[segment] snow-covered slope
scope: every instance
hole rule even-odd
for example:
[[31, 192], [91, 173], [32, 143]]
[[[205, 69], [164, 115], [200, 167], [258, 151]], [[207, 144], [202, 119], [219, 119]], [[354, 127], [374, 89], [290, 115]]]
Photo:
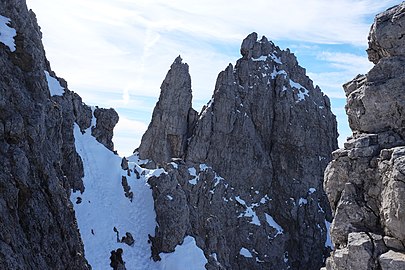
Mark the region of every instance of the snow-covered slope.
[[[184, 239], [184, 243], [176, 248], [175, 253], [161, 254], [161, 261], [155, 263], [151, 258], [151, 248], [148, 242], [148, 233], [153, 237], [156, 224], [152, 193], [147, 181], [150, 176], [165, 173], [163, 169], [153, 170], [142, 169], [139, 165], [137, 156], [129, 157], [129, 168], [136, 168], [140, 175], [138, 180], [134, 172], [129, 177], [126, 171], [121, 169], [121, 158], [110, 151], [98, 142], [91, 135], [91, 127], [82, 135], [80, 128], [75, 124], [74, 132], [76, 148], [83, 161], [85, 175], [83, 179], [85, 190], [82, 194], [78, 192], [72, 193], [71, 198], [76, 214], [78, 225], [85, 249], [85, 256], [95, 270], [110, 269], [110, 252], [118, 248], [123, 248], [123, 259], [126, 263], [126, 268], [131, 270], [166, 269], [175, 270], [190, 269], [191, 264], [193, 269], [205, 269], [204, 265], [207, 261], [201, 249], [197, 247], [194, 238], [189, 236]], [[118, 230], [120, 239], [127, 232], [131, 233], [135, 241], [133, 247], [117, 241], [117, 234], [114, 230], [114, 226]], [[122, 176], [126, 176], [133, 195], [132, 202], [125, 194], [122, 184]]]

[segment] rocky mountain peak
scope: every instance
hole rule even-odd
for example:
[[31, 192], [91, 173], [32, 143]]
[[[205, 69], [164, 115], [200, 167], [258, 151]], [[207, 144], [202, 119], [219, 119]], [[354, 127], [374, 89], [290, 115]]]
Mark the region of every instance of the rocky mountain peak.
[[336, 248], [326, 263], [326, 269], [383, 269], [405, 269], [405, 210], [402, 205], [405, 198], [405, 185], [403, 172], [405, 168], [405, 135], [404, 128], [405, 118], [404, 87], [405, 83], [404, 68], [405, 44], [402, 38], [405, 32], [405, 4], [403, 3], [377, 15], [370, 31], [368, 57], [376, 65], [365, 75], [360, 75], [344, 85], [347, 98], [346, 110], [353, 136], [348, 139], [343, 148], [334, 152], [332, 161], [326, 169], [324, 186], [334, 214], [334, 218], [331, 228], [331, 236]]
[[251, 58], [257, 59], [262, 56], [265, 56], [270, 54], [274, 51], [275, 47], [274, 43], [268, 41], [268, 40], [264, 35], [260, 41], [258, 41], [258, 37], [257, 33], [253, 32], [253, 33], [249, 34], [242, 42], [240, 51], [242, 56], [246, 59]]
[[[150, 178], [155, 204], [158, 226], [153, 240], [155, 260], [160, 252], [171, 252], [183, 239], [185, 235], [193, 235], [209, 260], [209, 269], [266, 269], [271, 266], [280, 269], [294, 268], [313, 269], [320, 266], [328, 249], [326, 242], [326, 226], [331, 219], [330, 210], [322, 189], [323, 171], [331, 158], [330, 154], [337, 146], [336, 117], [331, 113], [329, 100], [305, 74], [305, 69], [299, 66], [296, 57], [287, 50], [281, 50], [265, 37], [258, 41], [256, 33], [252, 33], [243, 40], [241, 47], [242, 58], [219, 73], [212, 98], [196, 117], [190, 117], [191, 103], [190, 77], [178, 60], [173, 64], [161, 87], [161, 94], [148, 129], [143, 138], [139, 151], [141, 158], [150, 158], [165, 168], [168, 174]], [[303, 230], [298, 224], [313, 224]], [[176, 157], [175, 162], [167, 163], [171, 157]], [[181, 149], [176, 156], [172, 149]], [[184, 97], [178, 98], [180, 89]], [[175, 199], [168, 201], [167, 195]], [[209, 256], [216, 253], [216, 259]]]
[[152, 119], [147, 130], [143, 136], [139, 150], [139, 154], [142, 159], [150, 159], [157, 163], [169, 162], [171, 158], [184, 158], [188, 136], [191, 130], [197, 113], [192, 108], [192, 100], [191, 79], [189, 73], [189, 68], [187, 64], [182, 62], [181, 56], [178, 56], [171, 66], [161, 86], [161, 93], [152, 115]]

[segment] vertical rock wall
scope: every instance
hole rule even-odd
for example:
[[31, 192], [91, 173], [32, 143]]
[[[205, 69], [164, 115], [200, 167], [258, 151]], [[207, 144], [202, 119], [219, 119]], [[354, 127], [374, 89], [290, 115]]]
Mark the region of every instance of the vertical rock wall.
[[[28, 10], [24, 0], [0, 0], [0, 14], [7, 22], [1, 26], [0, 43], [0, 229], [0, 269], [91, 269], [84, 256], [84, 251], [78, 230], [74, 213], [69, 197], [71, 189], [84, 191], [84, 187], [82, 182], [83, 170], [82, 162], [75, 149], [73, 131], [73, 126], [76, 122], [83, 131], [90, 127], [92, 118], [91, 108], [83, 103], [80, 97], [68, 89], [65, 81], [56, 77], [47, 60], [41, 40], [41, 33], [34, 13]], [[7, 40], [3, 39], [9, 31], [16, 34]], [[111, 146], [111, 142], [107, 139], [106, 144]], [[103, 135], [112, 138], [111, 134]]]
[[324, 186], [334, 214], [334, 220], [331, 227], [331, 236], [336, 249], [327, 263], [327, 269], [405, 269], [405, 156], [405, 42], [403, 38], [405, 34], [405, 4], [403, 3], [376, 16], [369, 35], [369, 60], [376, 64], [366, 75], [361, 75], [344, 85], [347, 101], [346, 110], [353, 135], [345, 144], [343, 149], [333, 152], [333, 160], [326, 169]]

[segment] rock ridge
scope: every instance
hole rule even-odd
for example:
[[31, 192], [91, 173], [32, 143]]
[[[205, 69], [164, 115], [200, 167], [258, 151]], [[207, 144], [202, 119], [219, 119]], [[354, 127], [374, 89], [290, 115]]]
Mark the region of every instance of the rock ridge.
[[16, 34], [8, 40], [0, 39], [0, 161], [1, 165], [0, 176], [0, 228], [0, 269], [91, 269], [86, 260], [72, 205], [69, 199], [71, 190], [84, 190], [82, 179], [83, 175], [83, 163], [75, 148], [73, 132], [73, 127], [76, 123], [84, 133], [92, 125], [92, 109], [84, 103], [80, 96], [69, 90], [66, 82], [56, 76], [46, 58], [44, 49], [41, 41], [42, 35], [33, 11], [27, 9], [25, 1], [0, 1], [0, 18], [8, 23], [0, 25], [0, 35], [6, 36], [6, 30]]
[[[171, 252], [188, 235], [193, 236], [208, 260], [207, 269], [313, 269], [320, 268], [330, 248], [325, 243], [327, 239], [327, 225], [331, 220], [331, 213], [322, 185], [324, 169], [331, 159], [331, 152], [337, 148], [337, 132], [335, 116], [331, 113], [329, 100], [305, 73], [305, 69], [300, 67], [295, 56], [288, 50], [282, 50], [264, 36], [260, 40], [255, 32], [243, 39], [241, 50], [242, 57], [219, 74], [212, 98], [197, 116], [191, 106], [191, 80], [185, 67], [176, 59], [162, 85], [162, 92], [153, 114], [148, 130], [143, 137], [139, 150], [141, 159], [150, 159], [164, 168], [168, 174], [150, 178], [149, 182], [152, 187], [158, 224], [153, 242], [154, 259], [159, 259], [159, 252]], [[169, 154], [167, 140], [170, 129], [163, 120], [170, 116], [174, 127], [182, 126], [178, 142], [186, 143], [178, 155]], [[163, 96], [167, 89], [183, 91], [181, 102], [174, 102], [174, 96]], [[186, 88], [177, 86], [187, 78]], [[161, 143], [149, 145], [155, 139]], [[182, 72], [172, 72], [183, 67]]]
[[405, 185], [403, 173], [405, 167], [404, 114], [404, 73], [405, 45], [402, 38], [405, 33], [404, 22], [405, 2], [377, 15], [370, 31], [368, 57], [376, 65], [365, 75], [360, 75], [344, 85], [347, 101], [346, 110], [353, 136], [348, 139], [343, 148], [333, 152], [333, 159], [326, 169], [324, 186], [334, 215], [334, 219], [331, 228], [331, 236], [336, 249], [332, 253], [326, 264], [326, 269], [405, 269], [405, 211], [401, 204], [405, 201]]

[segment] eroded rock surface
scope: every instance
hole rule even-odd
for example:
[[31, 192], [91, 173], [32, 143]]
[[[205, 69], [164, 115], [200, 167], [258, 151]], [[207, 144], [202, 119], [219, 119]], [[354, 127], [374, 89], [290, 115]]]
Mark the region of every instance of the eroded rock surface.
[[[219, 74], [212, 98], [196, 117], [190, 117], [191, 105], [190, 79], [183, 64], [176, 59], [162, 86], [162, 93], [153, 115], [152, 121], [139, 149], [140, 156], [161, 164], [168, 173], [150, 179], [154, 197], [158, 226], [153, 240], [155, 253], [173, 251], [175, 247], [183, 241], [185, 235], [193, 235], [208, 259], [207, 269], [319, 269], [329, 249], [325, 246], [327, 221], [331, 221], [331, 214], [322, 185], [324, 169], [331, 159], [331, 152], [337, 148], [337, 137], [335, 116], [331, 113], [329, 100], [305, 74], [305, 69], [299, 66], [296, 57], [288, 51], [281, 50], [265, 37], [258, 40], [257, 33], [252, 33], [243, 42], [241, 48], [242, 58]], [[179, 131], [175, 144], [171, 144], [168, 135], [173, 133], [172, 128]], [[148, 133], [154, 134], [159, 143], [153, 144]], [[182, 70], [179, 80], [176, 75], [175, 70]], [[170, 117], [170, 124], [160, 120]], [[187, 96], [180, 100], [177, 96]], [[172, 94], [166, 95], [171, 88]], [[176, 153], [172, 149], [181, 149]]]
[[[73, 127], [76, 123], [83, 132], [91, 126], [92, 118], [91, 108], [83, 103], [81, 97], [69, 90], [65, 81], [56, 76], [46, 58], [41, 39], [42, 35], [34, 13], [28, 10], [25, 1], [0, 1], [0, 15], [9, 19], [8, 27], [15, 30], [16, 34], [10, 41], [16, 48], [0, 41], [0, 196], [0, 269], [91, 269], [85, 258], [83, 246], [78, 230], [72, 205], [69, 199], [71, 190], [84, 190], [82, 179], [83, 175], [82, 161], [76, 151], [74, 142]], [[2, 30], [9, 29], [2, 26]]]
[[171, 158], [184, 158], [187, 143], [187, 139], [190, 135], [197, 113], [192, 108], [191, 80], [188, 69], [188, 65], [182, 62], [180, 55], [174, 62], [161, 86], [161, 93], [158, 101], [154, 109], [151, 122], [147, 130], [143, 136], [141, 144], [139, 148], [139, 154], [142, 159], [148, 158], [157, 163], [169, 162]]
[[377, 15], [369, 36], [369, 59], [376, 64], [366, 75], [359, 75], [352, 81], [344, 85], [347, 98], [346, 109], [353, 135], [345, 144], [343, 149], [333, 152], [333, 160], [326, 169], [324, 186], [334, 214], [334, 220], [331, 226], [331, 236], [336, 249], [327, 263], [327, 269], [403, 269], [405, 249], [405, 207], [405, 143], [404, 138], [405, 110], [405, 75], [405, 44], [402, 38], [405, 33], [405, 2], [378, 15]]
[[91, 131], [93, 136], [102, 144], [107, 148], [112, 151], [114, 150], [114, 145], [112, 141], [113, 135], [113, 130], [119, 119], [118, 113], [112, 108], [108, 109], [100, 108], [96, 107], [93, 114], [96, 119], [96, 126], [93, 126]]

